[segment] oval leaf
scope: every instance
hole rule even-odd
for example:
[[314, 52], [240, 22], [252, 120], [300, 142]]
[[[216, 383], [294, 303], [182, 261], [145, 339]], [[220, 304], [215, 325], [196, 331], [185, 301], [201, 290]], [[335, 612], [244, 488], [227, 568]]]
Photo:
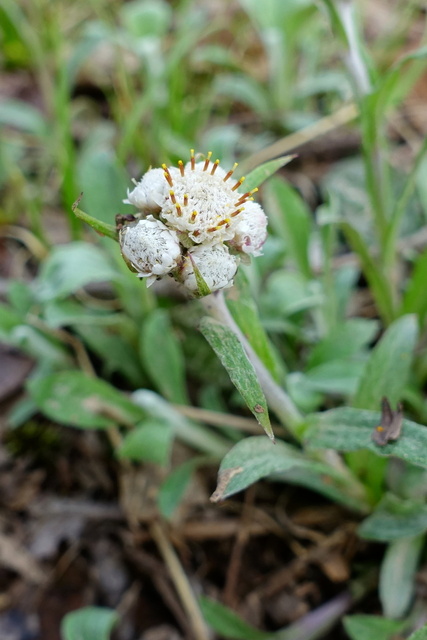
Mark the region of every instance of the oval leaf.
[[116, 454], [121, 458], [129, 459], [135, 461], [146, 461], [155, 463], [163, 466], [168, 463], [173, 437], [173, 430], [170, 424], [160, 420], [148, 419], [125, 435], [119, 448]]
[[144, 412], [108, 383], [102, 380], [88, 376], [79, 371], [64, 371], [59, 373], [31, 380], [27, 386], [31, 396], [39, 409], [50, 418], [62, 424], [87, 429], [105, 429], [119, 424], [133, 424], [142, 420], [146, 416]]
[[99, 248], [91, 244], [82, 242], [75, 242], [68, 245], [61, 246], [54, 249], [42, 266], [39, 281], [38, 295], [41, 301], [45, 301], [57, 298], [63, 298], [92, 282], [108, 281], [117, 279], [118, 273], [113, 267], [105, 253]]
[[306, 441], [309, 448], [316, 448], [335, 449], [339, 451], [355, 451], [361, 449], [368, 449], [381, 456], [394, 456], [400, 458], [420, 467], [427, 468], [427, 427], [408, 420], [403, 420], [401, 435], [397, 441], [390, 442], [384, 446], [378, 446], [372, 440], [373, 431], [380, 423], [381, 417], [379, 413], [349, 408], [339, 408], [333, 410], [312, 415], [308, 417], [307, 422]]
[[424, 544], [424, 535], [399, 540], [389, 545], [385, 555], [381, 566], [379, 586], [379, 593], [385, 617], [394, 619], [402, 617], [406, 612], [410, 604], [413, 597], [415, 585], [415, 573], [417, 569], [420, 555]]
[[421, 534], [427, 531], [427, 505], [415, 501], [403, 500], [391, 494], [386, 494], [372, 514], [362, 522], [358, 530], [359, 535], [364, 538], [377, 541], [386, 542], [393, 541]]
[[114, 610], [100, 607], [85, 607], [85, 608], [69, 613], [64, 617], [61, 623], [61, 637], [65, 640], [109, 640], [112, 629], [118, 621], [118, 616]]
[[253, 366], [247, 357], [239, 340], [232, 330], [212, 318], [204, 317], [200, 324], [200, 329], [203, 334], [219, 358], [229, 375], [231, 380], [242, 396], [250, 410], [270, 438], [274, 441], [274, 435], [271, 427], [266, 400], [262, 389], [259, 383]]
[[185, 386], [185, 365], [180, 343], [175, 335], [167, 311], [158, 309], [151, 313], [145, 322], [142, 329], [140, 351], [143, 366], [159, 390], [169, 401], [179, 404], [188, 404], [188, 399]]
[[345, 629], [351, 640], [391, 640], [403, 627], [403, 623], [371, 615], [354, 615], [352, 616], [346, 616], [343, 621]]

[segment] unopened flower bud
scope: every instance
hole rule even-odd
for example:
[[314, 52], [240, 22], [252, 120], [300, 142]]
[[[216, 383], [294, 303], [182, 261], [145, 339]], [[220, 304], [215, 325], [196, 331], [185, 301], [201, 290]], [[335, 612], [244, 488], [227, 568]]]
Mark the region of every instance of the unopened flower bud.
[[145, 214], [150, 213], [159, 213], [168, 193], [168, 185], [164, 175], [163, 169], [157, 168], [148, 171], [136, 185], [132, 191], [128, 191], [128, 198], [123, 202], [133, 205]]
[[182, 272], [182, 281], [185, 287], [192, 292], [198, 292], [198, 287], [193, 264], [194, 263], [211, 292], [221, 289], [231, 287], [233, 283], [233, 278], [236, 272], [239, 261], [237, 257], [230, 254], [227, 247], [221, 243], [206, 243], [190, 249], [186, 258]]
[[137, 222], [137, 224], [125, 226], [120, 232], [120, 244], [123, 257], [133, 270], [142, 278], [147, 278], [147, 286], [151, 285], [157, 277], [165, 275], [177, 266], [181, 253], [176, 233], [168, 228], [161, 222], [150, 216]]
[[244, 209], [238, 218], [234, 230], [235, 234], [230, 243], [232, 247], [239, 251], [255, 256], [261, 255], [261, 249], [267, 237], [267, 226], [268, 220], [261, 206], [257, 203], [250, 201], [245, 203]]

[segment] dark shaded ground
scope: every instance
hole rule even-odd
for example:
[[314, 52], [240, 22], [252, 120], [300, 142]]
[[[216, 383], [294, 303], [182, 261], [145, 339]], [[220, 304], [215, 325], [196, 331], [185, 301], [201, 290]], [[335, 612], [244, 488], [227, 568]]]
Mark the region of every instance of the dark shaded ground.
[[[153, 524], [156, 520], [151, 497], [156, 478], [152, 468], [135, 468], [122, 471], [110, 458], [109, 446], [100, 435], [38, 423], [8, 435], [0, 454], [0, 639], [5, 640], [55, 640], [60, 638], [59, 625], [64, 614], [79, 607], [92, 604], [117, 608], [123, 616], [115, 635], [116, 640], [192, 638], [192, 631], [170, 576], [169, 568], [159, 552], [159, 542]], [[382, 545], [367, 545], [355, 536], [356, 518], [343, 509], [329, 504], [307, 490], [283, 485], [263, 483], [247, 491], [243, 498], [210, 507], [208, 496], [215, 486], [215, 469], [206, 468], [198, 475], [173, 524], [161, 524], [165, 535], [174, 547], [195, 591], [219, 600], [238, 611], [247, 621], [259, 627], [273, 630], [294, 622], [335, 597], [346, 592], [348, 580], [377, 565], [382, 553]], [[374, 592], [369, 589], [363, 604], [363, 612], [381, 613]], [[330, 638], [344, 637], [337, 629]], [[20, 455], [12, 456], [9, 450], [14, 450]]]

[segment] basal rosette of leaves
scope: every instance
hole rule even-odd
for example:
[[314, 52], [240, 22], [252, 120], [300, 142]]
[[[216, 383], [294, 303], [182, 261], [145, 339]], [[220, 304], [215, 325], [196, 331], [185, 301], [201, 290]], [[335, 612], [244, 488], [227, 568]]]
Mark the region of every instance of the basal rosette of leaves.
[[219, 166], [219, 160], [211, 161], [211, 151], [203, 161], [197, 161], [193, 149], [186, 165], [180, 160], [177, 167], [163, 167], [149, 170], [128, 194], [125, 202], [139, 209], [133, 220], [120, 229], [119, 240], [122, 254], [128, 266], [141, 278], [145, 278], [148, 287], [157, 279], [167, 275], [172, 277], [194, 295], [201, 296], [232, 286], [240, 260], [259, 255], [267, 236], [267, 218], [261, 206], [253, 201], [254, 188], [242, 193], [243, 177], [237, 180], [232, 177], [237, 164], [227, 172]]

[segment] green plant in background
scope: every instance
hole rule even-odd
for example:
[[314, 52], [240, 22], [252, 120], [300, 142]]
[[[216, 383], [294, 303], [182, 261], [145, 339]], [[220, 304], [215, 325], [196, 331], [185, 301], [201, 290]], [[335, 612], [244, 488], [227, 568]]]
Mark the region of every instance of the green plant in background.
[[[60, 2], [54, 12], [45, 0], [27, 7], [3, 0], [1, 12], [5, 50], [10, 65], [31, 65], [43, 94], [45, 114], [23, 102], [7, 102], [0, 107], [0, 121], [14, 127], [2, 143], [1, 181], [6, 194], [2, 220], [16, 222], [18, 209], [27, 210], [30, 233], [19, 236], [42, 265], [33, 283], [12, 282], [0, 310], [0, 337], [31, 355], [37, 363], [28, 385], [28, 399], [15, 407], [9, 422], [17, 428], [38, 410], [59, 424], [114, 433], [114, 450], [119, 460], [151, 461], [169, 470], [157, 496], [159, 513], [170, 520], [196, 468], [219, 463], [219, 483], [212, 500], [221, 500], [266, 477], [312, 489], [361, 514], [360, 537], [389, 544], [380, 571], [380, 596], [385, 617], [349, 616], [344, 623], [350, 639], [387, 638], [414, 624], [411, 612], [415, 576], [426, 534], [427, 407], [422, 392], [426, 377], [425, 354], [417, 347], [426, 339], [425, 250], [416, 253], [418, 232], [425, 224], [425, 142], [417, 149], [407, 175], [391, 164], [392, 150], [387, 134], [388, 114], [401, 102], [425, 66], [426, 49], [417, 49], [385, 69], [377, 68], [362, 38], [354, 5], [344, 0], [323, 2], [334, 34], [332, 48], [345, 56], [349, 71], [319, 72], [318, 40], [329, 28], [312, 2], [241, 2], [265, 49], [268, 72], [265, 82], [245, 70], [238, 45], [221, 46], [215, 38], [231, 16], [230, 34], [242, 28], [232, 12], [210, 21], [207, 8], [181, 1], [173, 11], [167, 2], [132, 2], [109, 7], [94, 1], [70, 14]], [[74, 213], [102, 234], [115, 239], [114, 214], [129, 214], [129, 205], [123, 204], [128, 184], [124, 164], [154, 166], [184, 156], [197, 139], [208, 142], [215, 154], [230, 160], [237, 151], [255, 152], [279, 134], [317, 120], [315, 97], [326, 92], [329, 106], [350, 95], [351, 85], [359, 116], [363, 155], [332, 167], [321, 183], [324, 200], [313, 216], [301, 196], [280, 176], [271, 177], [286, 161], [281, 159], [262, 165], [246, 176], [244, 190], [249, 193], [268, 178], [261, 195], [271, 228], [261, 257], [239, 268], [233, 288], [198, 300], [173, 299], [164, 288], [157, 296], [126, 269], [117, 244], [106, 239], [85, 242]], [[226, 638], [317, 638], [350, 607], [350, 599], [332, 614], [319, 612], [315, 632], [304, 626], [266, 634], [249, 627], [224, 607], [205, 599], [199, 605], [208, 624]], [[381, 419], [378, 409], [384, 395], [394, 408], [402, 399], [412, 420], [403, 420], [401, 437], [380, 447], [371, 438]], [[46, 201], [67, 211], [73, 242], [53, 247], [41, 214]], [[229, 412], [246, 406], [272, 437], [268, 408], [281, 424], [275, 446], [246, 423], [250, 438], [235, 430]], [[77, 74], [84, 71], [106, 95], [110, 118], [101, 119], [95, 103], [73, 97]], [[375, 307], [374, 318], [355, 317], [347, 311], [357, 289], [361, 269]], [[267, 128], [249, 140], [240, 124], [223, 124], [237, 102]], [[108, 612], [86, 611], [97, 628], [83, 633], [108, 637], [113, 621]], [[171, 449], [176, 438], [198, 453], [182, 465], [171, 469]], [[206, 295], [207, 274], [199, 272], [195, 259], [193, 291]], [[88, 621], [64, 622], [64, 638], [73, 640]], [[357, 260], [341, 265], [334, 256], [348, 244]], [[195, 411], [189, 414], [189, 379], [198, 380], [191, 393]], [[75, 202], [80, 189], [84, 191], [82, 211]], [[240, 394], [235, 397], [223, 366]], [[421, 629], [410, 638], [418, 640], [427, 634]], [[205, 70], [215, 68], [215, 82]], [[35, 149], [35, 157], [25, 157], [29, 148]], [[91, 355], [100, 362], [95, 371]]]

